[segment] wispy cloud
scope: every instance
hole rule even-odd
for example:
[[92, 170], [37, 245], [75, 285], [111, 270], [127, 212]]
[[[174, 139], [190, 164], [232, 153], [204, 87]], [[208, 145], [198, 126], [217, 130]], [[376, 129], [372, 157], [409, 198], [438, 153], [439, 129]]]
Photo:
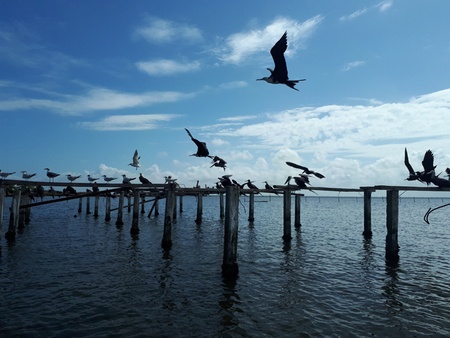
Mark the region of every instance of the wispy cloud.
[[256, 115], [245, 115], [243, 116], [238, 116], [222, 118], [218, 119], [220, 121], [228, 121], [233, 122], [242, 121], [252, 119], [258, 118], [257, 117]]
[[353, 62], [347, 63], [342, 69], [343, 71], [347, 71], [353, 68], [361, 66], [365, 64], [365, 61], [355, 61]]
[[225, 89], [231, 89], [240, 88], [244, 87], [248, 85], [248, 83], [244, 81], [234, 81], [232, 82], [224, 83], [219, 86], [220, 88]]
[[217, 56], [224, 62], [238, 64], [242, 62], [250, 55], [263, 51], [268, 52], [273, 45], [281, 36], [287, 30], [288, 34], [289, 47], [285, 55], [292, 55], [297, 48], [301, 48], [306, 40], [311, 36], [323, 18], [320, 14], [310, 19], [302, 22], [281, 17], [276, 19], [270, 24], [262, 29], [239, 33], [229, 36], [226, 40], [226, 44], [215, 49]]
[[171, 75], [179, 73], [189, 72], [196, 71], [200, 69], [200, 62], [196, 61], [188, 63], [182, 63], [171, 60], [158, 60], [156, 61], [146, 61], [136, 63], [136, 67], [140, 70], [150, 75], [155, 76]]
[[146, 21], [146, 25], [135, 30], [135, 36], [139, 36], [151, 43], [155, 43], [159, 44], [164, 43], [170, 43], [176, 40], [183, 40], [189, 42], [198, 42], [203, 40], [202, 34], [200, 30], [194, 26], [154, 17], [149, 17]]
[[393, 1], [391, 0], [386, 0], [368, 8], [364, 8], [356, 11], [349, 15], [345, 15], [340, 18], [340, 21], [349, 21], [369, 12], [369, 11], [377, 9], [381, 12], [383, 12], [387, 10], [393, 5]]
[[147, 130], [159, 128], [160, 126], [159, 122], [164, 122], [169, 121], [182, 115], [168, 114], [147, 114], [145, 115], [118, 115], [110, 116], [95, 122], [81, 122], [78, 124], [81, 128], [97, 130], [102, 131], [112, 131], [135, 130]]

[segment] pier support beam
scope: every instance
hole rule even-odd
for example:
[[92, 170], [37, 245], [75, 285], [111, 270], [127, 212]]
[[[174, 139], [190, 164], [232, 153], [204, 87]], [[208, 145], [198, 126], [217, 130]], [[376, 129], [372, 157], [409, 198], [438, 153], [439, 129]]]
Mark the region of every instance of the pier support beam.
[[8, 231], [5, 234], [5, 238], [8, 240], [13, 240], [15, 239], [16, 231], [18, 225], [19, 215], [20, 202], [21, 196], [21, 190], [17, 190], [13, 192], [13, 197], [11, 205], [10, 214], [10, 219]]
[[[2, 188], [0, 188], [0, 239], [2, 234], [3, 218], [5, 204], [6, 194], [4, 189]], [[0, 241], [0, 250], [1, 248], [1, 239]]]
[[94, 217], [98, 217], [99, 215], [99, 195], [96, 195], [94, 198]]
[[249, 222], [253, 222], [254, 220], [254, 194], [252, 191], [249, 196], [249, 215], [248, 220]]
[[397, 261], [399, 259], [398, 230], [398, 214], [399, 190], [386, 190], [386, 218], [387, 216], [386, 224], [387, 228], [386, 245], [386, 252], [385, 256], [387, 260], [393, 261]]
[[81, 213], [82, 211], [82, 199], [80, 196], [79, 200], [78, 213]]
[[183, 211], [183, 195], [180, 195], [179, 198], [179, 209], [180, 215]]
[[283, 199], [284, 221], [284, 233], [282, 238], [286, 241], [290, 241], [292, 239], [291, 232], [291, 190], [287, 189], [285, 189], [283, 193]]
[[173, 213], [173, 220], [176, 220], [177, 218], [177, 198], [176, 194], [174, 194], [174, 198]]
[[[18, 229], [19, 229], [23, 228], [26, 223], [29, 223], [30, 219], [31, 208], [27, 207], [29, 208], [25, 208], [19, 209], [19, 216]], [[20, 205], [25, 205], [30, 204], [31, 200], [31, 198], [26, 194], [22, 194], [21, 198]]]
[[224, 251], [222, 269], [222, 276], [226, 278], [235, 278], [238, 274], [237, 252], [238, 232], [238, 222], [239, 200], [240, 193], [239, 192], [239, 187], [235, 186], [228, 186], [226, 189], [225, 224]]
[[141, 214], [145, 214], [145, 194], [146, 193], [142, 194], [141, 199], [142, 199], [141, 210]]
[[294, 226], [297, 228], [301, 227], [300, 217], [301, 213], [301, 196], [300, 194], [296, 194], [295, 197], [295, 221]]
[[90, 198], [88, 195], [86, 198], [86, 214], [91, 214], [90, 209]]
[[140, 230], [139, 227], [138, 223], [139, 219], [139, 209], [140, 193], [139, 189], [134, 189], [134, 198], [132, 224], [132, 226], [130, 232], [133, 236], [134, 235], [138, 234]]
[[203, 204], [203, 197], [202, 193], [200, 193], [198, 194], [197, 213], [197, 217], [195, 221], [198, 225], [199, 224], [202, 222]]
[[123, 216], [124, 198], [124, 191], [121, 191], [120, 193], [118, 210], [118, 214], [116, 224], [116, 226], [121, 226], [124, 224], [123, 221]]
[[131, 211], [131, 196], [129, 192], [127, 195], [127, 199], [128, 203], [127, 208], [128, 213], [132, 212]]
[[106, 206], [105, 217], [105, 221], [110, 221], [111, 217], [111, 196], [107, 195], [106, 198]]
[[164, 230], [162, 244], [161, 244], [164, 249], [170, 249], [172, 245], [172, 240], [171, 236], [172, 232], [173, 212], [173, 206], [175, 202], [175, 184], [170, 182], [166, 195], [165, 220], [164, 218]]
[[155, 200], [155, 205], [154, 203], [155, 209], [155, 216], [158, 216], [160, 214], [159, 211], [159, 197], [157, 196]]
[[366, 190], [364, 192], [364, 227], [363, 236], [367, 238], [368, 238], [372, 237], [371, 222], [371, 197], [372, 191]]
[[219, 194], [220, 206], [220, 219], [223, 219], [225, 215], [224, 208], [224, 194], [222, 193]]

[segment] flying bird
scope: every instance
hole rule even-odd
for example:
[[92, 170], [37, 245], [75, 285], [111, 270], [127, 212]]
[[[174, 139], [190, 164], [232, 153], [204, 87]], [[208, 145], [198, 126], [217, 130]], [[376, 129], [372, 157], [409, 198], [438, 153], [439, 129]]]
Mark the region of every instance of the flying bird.
[[209, 156], [209, 152], [208, 150], [205, 142], [201, 142], [194, 138], [193, 137], [189, 131], [189, 130], [185, 128], [185, 129], [192, 140], [197, 146], [197, 153], [191, 155], [189, 156], [204, 157], [211, 157]]
[[285, 59], [284, 54], [287, 48], [287, 33], [286, 31], [279, 40], [272, 48], [270, 52], [273, 58], [275, 64], [275, 68], [274, 70], [267, 68], [271, 73], [270, 77], [264, 77], [260, 79], [257, 79], [257, 81], [263, 80], [269, 83], [274, 84], [284, 84], [293, 89], [299, 91], [294, 86], [300, 81], [304, 81], [307, 79], [295, 80], [288, 80], [288, 73]]
[[60, 174], [53, 172], [51, 172], [49, 168], [44, 168], [44, 170], [47, 170], [47, 177], [49, 177], [49, 183], [51, 179], [52, 180], [53, 180], [54, 183], [54, 178], [60, 175]]
[[221, 158], [217, 156], [215, 156], [211, 159], [213, 160], [213, 165], [209, 168], [216, 167], [220, 167], [224, 169], [225, 172], [226, 164], [227, 162]]
[[81, 177], [81, 175], [75, 176], [73, 176], [70, 174], [65, 175], [67, 176], [68, 180], [72, 182]]
[[425, 170], [421, 172], [417, 171], [414, 171], [409, 161], [407, 150], [405, 147], [405, 157], [404, 162], [409, 172], [409, 177], [405, 179], [409, 181], [417, 180], [428, 185], [432, 182], [432, 176], [435, 175], [434, 169], [437, 167], [434, 164], [434, 156], [431, 150], [427, 150], [422, 161], [422, 165]]
[[123, 174], [122, 177], [123, 175], [123, 184], [130, 184], [132, 180], [136, 179], [134, 178], [129, 178], [125, 176], [127, 175]]
[[22, 175], [22, 178], [26, 180], [30, 179], [31, 178], [36, 175], [36, 173], [32, 174], [27, 174], [27, 171], [21, 171]]
[[140, 166], [139, 164], [140, 156], [138, 156], [138, 152], [136, 149], [133, 157], [133, 162], [128, 165], [135, 167], [137, 171], [138, 166], [139, 168]]
[[102, 176], [106, 182], [109, 182], [113, 180], [118, 179], [113, 177], [108, 177], [105, 175]]
[[142, 173], [140, 173], [139, 179], [142, 184], [152, 184], [149, 180], [142, 175]]
[[16, 172], [8, 173], [2, 172], [0, 169], [0, 175], [2, 178], [6, 178], [6, 177], [15, 173]]
[[99, 179], [100, 178], [94, 178], [89, 175], [87, 175], [87, 177], [89, 181], [89, 182], [93, 182]]
[[308, 175], [311, 174], [312, 174], [321, 179], [326, 177], [320, 173], [316, 172], [311, 170], [306, 167], [290, 162], [286, 162], [286, 164], [290, 166], [304, 171], [302, 172]]

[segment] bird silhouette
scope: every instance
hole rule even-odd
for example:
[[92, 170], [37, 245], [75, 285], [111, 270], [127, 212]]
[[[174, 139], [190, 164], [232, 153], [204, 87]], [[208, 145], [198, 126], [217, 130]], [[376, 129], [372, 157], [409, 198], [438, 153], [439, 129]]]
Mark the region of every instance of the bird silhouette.
[[134, 154], [132, 163], [128, 164], [131, 166], [135, 167], [137, 171], [138, 166], [139, 168], [140, 166], [139, 162], [140, 160], [140, 156], [138, 156], [138, 152], [136, 149]]
[[279, 195], [278, 192], [276, 192], [274, 188], [270, 185], [269, 185], [267, 181], [262, 182], [265, 183], [265, 189], [268, 190], [274, 190], [274, 193], [277, 195]]
[[409, 172], [409, 177], [405, 179], [409, 181], [417, 180], [428, 185], [432, 182], [432, 175], [436, 176], [434, 170], [436, 167], [434, 164], [434, 156], [431, 150], [427, 150], [422, 161], [422, 165], [425, 171], [419, 172], [414, 170], [409, 161], [407, 150], [405, 147], [405, 157], [404, 162]]
[[0, 169], [0, 175], [2, 178], [6, 178], [6, 177], [15, 173], [15, 172], [8, 173], [2, 172]]
[[204, 157], [211, 157], [209, 156], [209, 152], [208, 150], [205, 142], [201, 142], [193, 137], [189, 130], [185, 128], [185, 129], [192, 140], [197, 146], [197, 153], [191, 155], [189, 156]]
[[216, 167], [220, 167], [224, 169], [224, 172], [226, 167], [227, 162], [221, 158], [217, 156], [213, 156], [215, 157], [212, 157], [213, 165], [209, 168]]
[[258, 187], [253, 184], [253, 180], [252, 182], [249, 178], [246, 183], [249, 189], [258, 189]]
[[68, 180], [72, 182], [81, 177], [81, 175], [75, 176], [73, 176], [70, 174], [65, 175], [67, 176]]
[[222, 186], [225, 188], [228, 186], [232, 186], [233, 184], [231, 180], [230, 181], [230, 177], [233, 175], [223, 175], [223, 176], [218, 178]]
[[152, 184], [149, 180], [142, 175], [142, 173], [140, 173], [139, 179], [142, 184]]
[[26, 180], [30, 179], [31, 178], [36, 175], [36, 173], [32, 174], [27, 174], [27, 171], [21, 171], [22, 175], [22, 178]]
[[44, 168], [44, 170], [47, 170], [47, 177], [49, 177], [49, 183], [51, 179], [54, 183], [54, 178], [60, 175], [60, 174], [53, 172], [51, 172], [49, 168]]
[[303, 170], [303, 173], [308, 174], [306, 175], [312, 174], [321, 179], [326, 177], [320, 173], [316, 172], [311, 170], [306, 167], [290, 162], [286, 162], [286, 164], [292, 167]]
[[102, 175], [102, 176], [106, 182], [110, 182], [117, 179], [118, 178], [110, 177], [105, 176], [107, 175]]
[[264, 77], [256, 80], [258, 81], [262, 80], [272, 84], [284, 84], [293, 89], [299, 91], [294, 87], [299, 81], [304, 81], [307, 79], [295, 80], [288, 80], [288, 73], [285, 59], [284, 54], [287, 48], [287, 33], [286, 31], [279, 40], [272, 48], [270, 52], [274, 61], [275, 66], [274, 70], [267, 68], [271, 73], [270, 77]]
[[89, 175], [87, 175], [88, 180], [91, 182], [93, 182], [99, 179], [100, 178], [94, 178]]
[[129, 178], [124, 174], [122, 175], [123, 179], [123, 184], [127, 184], [132, 183], [130, 182], [136, 178]]

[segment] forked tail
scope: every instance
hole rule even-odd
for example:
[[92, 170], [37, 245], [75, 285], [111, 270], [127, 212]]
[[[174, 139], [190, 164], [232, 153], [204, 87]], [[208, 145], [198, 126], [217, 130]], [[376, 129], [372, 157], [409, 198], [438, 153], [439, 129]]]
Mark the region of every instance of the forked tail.
[[307, 79], [303, 79], [299, 80], [287, 80], [285, 84], [289, 87], [293, 89], [298, 91], [298, 89], [297, 89], [293, 86], [296, 86], [294, 85], [301, 81], [305, 81]]

